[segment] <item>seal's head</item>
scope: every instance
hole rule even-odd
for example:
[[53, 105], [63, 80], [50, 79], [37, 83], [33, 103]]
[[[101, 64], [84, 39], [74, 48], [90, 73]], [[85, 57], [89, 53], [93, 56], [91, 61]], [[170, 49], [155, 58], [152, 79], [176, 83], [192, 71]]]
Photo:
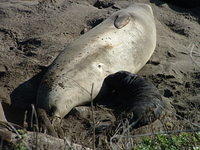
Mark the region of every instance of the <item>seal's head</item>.
[[116, 19], [115, 17], [114, 23], [115, 27], [119, 29], [120, 29], [127, 25], [130, 21], [132, 19], [139, 14], [148, 13], [146, 14], [151, 14], [153, 17], [153, 12], [151, 7], [149, 6], [151, 5], [145, 4], [144, 4], [137, 3], [133, 4], [126, 9], [126, 13], [125, 11], [121, 11], [117, 12]]

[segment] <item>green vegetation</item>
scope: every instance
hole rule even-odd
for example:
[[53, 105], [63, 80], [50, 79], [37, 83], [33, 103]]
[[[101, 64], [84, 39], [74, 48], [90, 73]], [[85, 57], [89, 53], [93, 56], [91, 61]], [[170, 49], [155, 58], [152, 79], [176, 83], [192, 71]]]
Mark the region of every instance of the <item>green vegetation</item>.
[[28, 149], [22, 141], [20, 141], [15, 145], [13, 146], [13, 150], [28, 150]]
[[152, 138], [148, 137], [143, 138], [141, 142], [137, 146], [132, 149], [135, 150], [185, 150], [183, 149], [190, 150], [200, 150], [200, 132], [196, 133], [183, 133], [172, 135], [156, 135], [156, 136]]
[[21, 130], [17, 130], [18, 134], [20, 135], [22, 139], [20, 139], [17, 143], [13, 145], [13, 150], [28, 150], [27, 146], [26, 145], [24, 141], [23, 143], [23, 140], [26, 136], [27, 131], [20, 129]]

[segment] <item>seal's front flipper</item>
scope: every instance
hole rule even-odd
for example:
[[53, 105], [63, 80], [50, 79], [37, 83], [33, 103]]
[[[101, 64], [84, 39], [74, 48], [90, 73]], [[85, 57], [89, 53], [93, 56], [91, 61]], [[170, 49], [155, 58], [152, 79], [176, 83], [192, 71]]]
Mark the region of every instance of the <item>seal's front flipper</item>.
[[118, 15], [117, 16], [114, 22], [114, 26], [119, 29], [120, 29], [127, 25], [130, 21], [130, 15], [126, 13], [121, 13]]

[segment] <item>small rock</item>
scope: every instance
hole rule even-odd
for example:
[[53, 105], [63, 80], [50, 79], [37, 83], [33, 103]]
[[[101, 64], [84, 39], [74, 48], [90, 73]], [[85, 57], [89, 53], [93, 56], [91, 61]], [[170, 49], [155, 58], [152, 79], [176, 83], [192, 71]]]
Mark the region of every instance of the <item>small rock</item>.
[[173, 97], [173, 93], [170, 91], [172, 90], [166, 89], [164, 91], [164, 97], [168, 97], [167, 98]]
[[155, 60], [149, 60], [147, 63], [147, 64], [158, 65], [160, 64], [160, 62]]
[[112, 0], [97, 0], [97, 1], [94, 5], [94, 7], [96, 7], [100, 9], [102, 8], [106, 8], [110, 7], [114, 5], [114, 1]]
[[167, 55], [170, 57], [174, 57], [176, 56], [169, 51], [167, 51]]
[[185, 84], [185, 88], [190, 88], [191, 86], [189, 82], [186, 82]]
[[84, 34], [90, 30], [90, 29], [85, 27], [81, 32], [80, 34], [82, 34], [80, 35]]
[[91, 113], [90, 107], [84, 106], [78, 106], [80, 107], [75, 107], [72, 112], [73, 114], [77, 115], [82, 118], [86, 118], [90, 117]]

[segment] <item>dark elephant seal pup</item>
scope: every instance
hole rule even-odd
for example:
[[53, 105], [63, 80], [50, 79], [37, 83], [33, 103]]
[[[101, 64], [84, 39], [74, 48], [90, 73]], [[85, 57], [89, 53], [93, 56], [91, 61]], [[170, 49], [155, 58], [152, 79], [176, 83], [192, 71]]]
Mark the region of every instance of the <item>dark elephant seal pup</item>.
[[45, 109], [55, 116], [62, 118], [74, 107], [90, 101], [90, 92], [92, 87], [92, 83], [94, 83], [93, 96], [95, 97], [98, 93], [101, 87], [103, 81], [106, 76], [120, 70], [125, 70], [134, 73], [138, 72], [145, 64], [149, 59], [154, 51], [156, 44], [156, 29], [152, 10], [150, 6], [146, 4], [134, 4], [129, 7], [116, 12], [100, 24], [86, 33], [70, 44], [59, 55], [50, 66], [41, 83], [38, 91], [37, 102], [37, 106]]
[[134, 127], [138, 127], [151, 123], [160, 117], [163, 111], [164, 111], [165, 105], [164, 101], [162, 99], [161, 95], [157, 89], [152, 83], [137, 75], [126, 71], [120, 71], [118, 72], [110, 75], [105, 78], [101, 89], [94, 101], [99, 104], [107, 105], [109, 107], [114, 108], [116, 114], [119, 116], [123, 113], [126, 115], [122, 118], [128, 118], [130, 124], [134, 123]]

